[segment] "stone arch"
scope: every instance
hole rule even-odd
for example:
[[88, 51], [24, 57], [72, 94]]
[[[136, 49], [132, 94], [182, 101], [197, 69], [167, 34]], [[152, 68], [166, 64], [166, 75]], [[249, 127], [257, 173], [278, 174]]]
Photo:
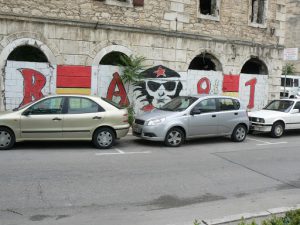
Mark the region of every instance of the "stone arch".
[[[2, 70], [5, 65], [6, 61], [11, 52], [17, 48], [18, 47], [25, 45], [29, 45], [35, 47], [39, 49], [44, 53], [47, 58], [49, 63], [53, 65], [56, 65], [57, 63], [56, 57], [52, 50], [44, 43], [41, 41], [37, 39], [29, 38], [20, 38], [18, 39], [12, 40], [11, 42], [7, 44], [1, 52], [0, 55], [0, 66]], [[0, 43], [1, 44], [3, 45], [3, 43]]]
[[188, 69], [199, 70], [208, 70], [219, 71], [223, 71], [223, 67], [221, 61], [213, 54], [212, 53], [205, 50], [201, 53], [197, 55], [192, 59], [191, 59]]
[[100, 63], [103, 57], [109, 53], [114, 52], [119, 52], [124, 54], [128, 56], [132, 55], [133, 52], [131, 50], [124, 46], [120, 45], [109, 45], [109, 46], [102, 48], [96, 55], [92, 63], [93, 66], [98, 66]]
[[247, 58], [246, 58], [241, 65], [240, 69], [240, 73], [252, 74], [256, 74], [267, 75], [269, 74], [269, 69], [266, 63], [258, 57], [256, 56], [251, 56]]

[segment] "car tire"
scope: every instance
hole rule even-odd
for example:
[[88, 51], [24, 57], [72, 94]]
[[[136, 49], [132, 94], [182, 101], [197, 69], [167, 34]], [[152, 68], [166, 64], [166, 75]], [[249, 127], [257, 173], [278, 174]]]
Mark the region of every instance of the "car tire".
[[231, 140], [235, 142], [240, 142], [244, 141], [247, 135], [247, 129], [244, 125], [240, 124], [236, 126], [233, 131], [231, 136]]
[[177, 128], [171, 128], [167, 133], [165, 139], [164, 144], [170, 147], [178, 147], [184, 142], [185, 136], [184, 138], [184, 133], [181, 129]]
[[271, 132], [271, 136], [274, 138], [279, 138], [283, 135], [284, 131], [284, 124], [281, 122], [275, 122], [272, 127]]
[[104, 128], [100, 128], [95, 131], [93, 135], [93, 143], [95, 146], [96, 147], [100, 149], [107, 149], [114, 145], [115, 139], [115, 137], [116, 139], [114, 131], [110, 128], [106, 128], [106, 127]]
[[15, 136], [13, 132], [9, 129], [5, 127], [0, 127], [0, 150], [6, 150], [10, 149], [14, 146], [15, 142]]

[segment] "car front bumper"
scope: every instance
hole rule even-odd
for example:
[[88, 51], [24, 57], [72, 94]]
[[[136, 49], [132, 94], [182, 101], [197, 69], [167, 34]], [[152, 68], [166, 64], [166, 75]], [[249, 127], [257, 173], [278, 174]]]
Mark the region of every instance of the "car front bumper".
[[136, 124], [134, 123], [132, 127], [133, 133], [134, 136], [139, 137], [146, 140], [157, 141], [164, 141], [166, 133], [165, 126], [162, 124], [157, 125], [153, 126], [149, 126]]
[[271, 132], [272, 126], [272, 125], [267, 124], [255, 123], [251, 122], [250, 126], [250, 130], [252, 131], [267, 132]]

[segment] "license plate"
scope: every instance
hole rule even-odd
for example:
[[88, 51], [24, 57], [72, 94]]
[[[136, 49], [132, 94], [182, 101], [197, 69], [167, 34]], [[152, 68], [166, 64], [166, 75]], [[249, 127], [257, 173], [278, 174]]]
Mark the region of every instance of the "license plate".
[[142, 129], [140, 127], [136, 126], [134, 126], [133, 129], [133, 131], [137, 133], [141, 133]]

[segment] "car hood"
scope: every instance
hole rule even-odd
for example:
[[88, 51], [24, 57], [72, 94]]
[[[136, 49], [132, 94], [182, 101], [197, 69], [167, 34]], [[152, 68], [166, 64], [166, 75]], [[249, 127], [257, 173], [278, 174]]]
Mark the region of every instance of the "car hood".
[[12, 113], [12, 111], [0, 111], [0, 116], [2, 116], [7, 115]]
[[278, 111], [268, 110], [258, 110], [260, 111], [256, 111], [250, 112], [248, 113], [249, 117], [268, 118], [279, 117], [286, 115], [286, 113]]
[[174, 117], [183, 113], [181, 112], [165, 111], [164, 110], [154, 109], [153, 111], [147, 112], [136, 117], [138, 119], [148, 121], [146, 120], [155, 119], [170, 117]]

